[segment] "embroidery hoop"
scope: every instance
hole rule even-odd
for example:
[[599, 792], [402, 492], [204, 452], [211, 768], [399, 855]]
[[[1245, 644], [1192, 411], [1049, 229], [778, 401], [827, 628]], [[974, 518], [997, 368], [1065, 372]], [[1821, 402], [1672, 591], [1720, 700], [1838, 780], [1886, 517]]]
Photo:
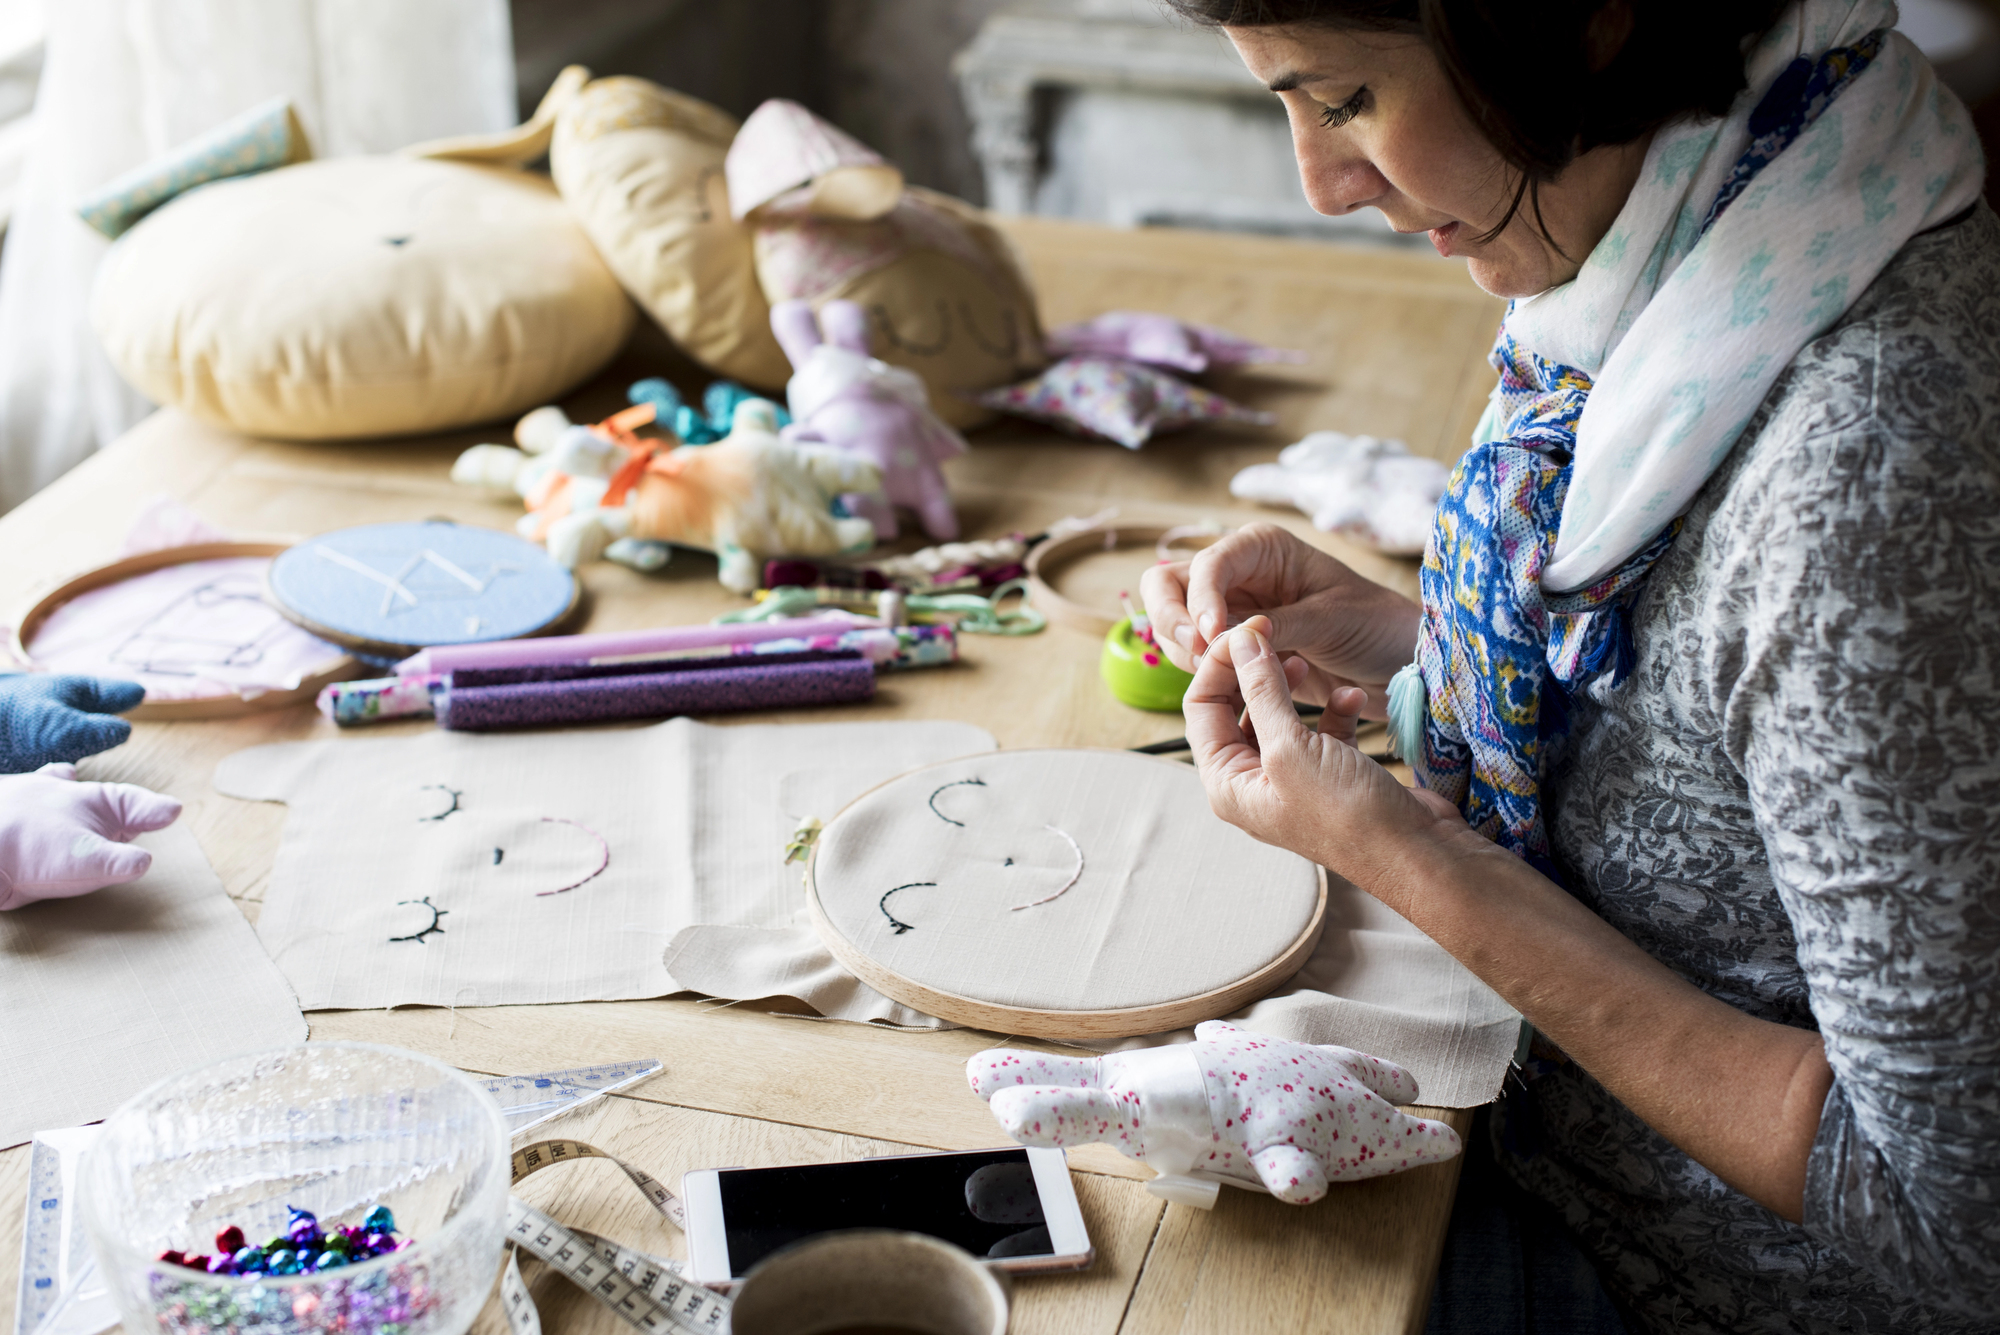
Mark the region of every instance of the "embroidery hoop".
[[[309, 607], [296, 606], [281, 590], [280, 568], [275, 559], [265, 578], [265, 599], [288, 619], [315, 636], [365, 656], [384, 659], [399, 659], [438, 643], [472, 643], [503, 639], [528, 638], [549, 634], [570, 621], [580, 606], [583, 584], [570, 572], [566, 604], [550, 613], [486, 633], [439, 638], [416, 635], [409, 639], [393, 640], [327, 624], [327, 620], [349, 615], [352, 609], [339, 608]], [[288, 547], [302, 555], [314, 545], [371, 531], [414, 529], [436, 523], [449, 530], [464, 530], [474, 542], [505, 540], [500, 544], [507, 549], [521, 548], [523, 558], [553, 568], [553, 563], [540, 547], [500, 530], [491, 530], [446, 519], [362, 525], [317, 534]]]
[[[817, 935], [844, 968], [887, 997], [937, 1018], [993, 1032], [1061, 1041], [1089, 1041], [1167, 1032], [1231, 1014], [1275, 989], [1303, 966], [1318, 944], [1326, 923], [1329, 889], [1325, 868], [1316, 867], [1316, 900], [1306, 927], [1277, 955], [1227, 983], [1191, 995], [1149, 1005], [1104, 1009], [1053, 1009], [1006, 1005], [963, 995], [909, 978], [866, 953], [835, 924], [824, 902], [819, 881], [821, 851], [827, 846], [823, 831], [816, 834], [806, 863], [805, 886], [808, 911]], [[938, 770], [963, 768], [962, 759], [922, 767], [865, 791], [825, 825], [830, 830], [877, 792]], [[1093, 754], [1138, 759], [1127, 752], [1096, 748], [1038, 748], [994, 753], [994, 757]]]
[[[1073, 601], [1057, 591], [1054, 581], [1065, 566], [1085, 555], [1142, 547], [1152, 549], [1171, 532], [1177, 532], [1177, 545], [1205, 546], [1222, 536], [1220, 532], [1201, 541], [1187, 532], [1187, 526], [1158, 524], [1129, 525], [1105, 524], [1037, 544], [1028, 553], [1023, 564], [1032, 606], [1043, 613], [1051, 623], [1102, 638], [1123, 618], [1123, 610], [1104, 611]], [[1137, 592], [1136, 576], [1131, 587]]]
[[[8, 648], [15, 660], [32, 668], [40, 668], [28, 647], [43, 624], [62, 605], [85, 593], [164, 568], [213, 560], [246, 557], [274, 558], [294, 545], [291, 541], [231, 541], [176, 546], [126, 557], [70, 578], [39, 598], [19, 617]], [[271, 690], [247, 699], [233, 693], [202, 698], [142, 702], [122, 716], [134, 721], [161, 722], [238, 717], [312, 700], [326, 684], [351, 678], [358, 667], [353, 657], [342, 654], [313, 669], [294, 690]]]

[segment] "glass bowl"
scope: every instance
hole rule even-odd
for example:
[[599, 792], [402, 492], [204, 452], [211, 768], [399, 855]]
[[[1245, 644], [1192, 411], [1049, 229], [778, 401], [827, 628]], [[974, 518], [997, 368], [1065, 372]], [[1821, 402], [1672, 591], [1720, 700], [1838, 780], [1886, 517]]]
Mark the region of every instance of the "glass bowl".
[[[222, 1335], [464, 1335], [482, 1306], [498, 1271], [509, 1191], [508, 1132], [498, 1103], [463, 1072], [419, 1054], [372, 1044], [318, 1043], [236, 1057], [154, 1084], [108, 1118], [82, 1166], [79, 1205], [100, 1268], [129, 1335]], [[213, 1275], [157, 1259], [163, 1251], [213, 1254], [218, 1232], [237, 1225], [254, 1245], [286, 1232], [293, 1207], [315, 1214], [323, 1228], [360, 1223], [378, 1204], [393, 1211], [400, 1249], [342, 1267], [292, 1275]]]

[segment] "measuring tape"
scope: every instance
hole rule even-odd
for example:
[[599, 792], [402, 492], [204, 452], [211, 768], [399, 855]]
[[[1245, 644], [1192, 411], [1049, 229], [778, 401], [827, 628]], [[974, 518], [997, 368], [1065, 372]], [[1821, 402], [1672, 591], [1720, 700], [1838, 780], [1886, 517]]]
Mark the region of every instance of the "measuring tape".
[[[539, 1314], [518, 1270], [518, 1252], [524, 1250], [553, 1268], [634, 1327], [651, 1335], [724, 1335], [729, 1329], [729, 1299], [686, 1278], [679, 1263], [621, 1246], [589, 1232], [565, 1226], [514, 1196], [509, 1202], [507, 1263], [501, 1278], [502, 1303], [513, 1335], [542, 1335]], [[685, 1211], [679, 1199], [653, 1176], [587, 1143], [567, 1139], [541, 1141], [512, 1152], [511, 1184], [555, 1164], [599, 1157], [619, 1167], [663, 1218], [685, 1231]]]

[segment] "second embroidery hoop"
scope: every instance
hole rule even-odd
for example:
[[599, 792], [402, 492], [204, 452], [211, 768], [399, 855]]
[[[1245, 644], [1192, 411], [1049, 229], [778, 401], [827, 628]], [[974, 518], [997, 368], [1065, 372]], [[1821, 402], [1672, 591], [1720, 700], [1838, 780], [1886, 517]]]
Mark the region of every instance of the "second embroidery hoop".
[[915, 770], [863, 794], [828, 823], [813, 845], [806, 872], [807, 907], [818, 936], [844, 967], [884, 995], [938, 1018], [1002, 1033], [1071, 1041], [1106, 1039], [1165, 1032], [1233, 1013], [1292, 977], [1316, 948], [1326, 921], [1328, 890], [1324, 872], [1296, 855], [1262, 844], [1214, 817], [1192, 768], [1120, 751], [1033, 750], [978, 756]]

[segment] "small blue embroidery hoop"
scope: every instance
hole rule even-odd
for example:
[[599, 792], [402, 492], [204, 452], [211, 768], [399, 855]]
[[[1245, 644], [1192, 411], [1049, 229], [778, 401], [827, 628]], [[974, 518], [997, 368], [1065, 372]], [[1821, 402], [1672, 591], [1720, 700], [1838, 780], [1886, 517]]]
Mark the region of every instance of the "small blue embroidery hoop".
[[575, 609], [581, 592], [575, 578], [540, 547], [505, 532], [442, 521], [367, 525], [333, 531], [302, 541], [273, 560], [266, 576], [268, 598], [283, 615], [320, 637], [373, 657], [401, 657], [425, 647], [531, 637], [554, 629]]

